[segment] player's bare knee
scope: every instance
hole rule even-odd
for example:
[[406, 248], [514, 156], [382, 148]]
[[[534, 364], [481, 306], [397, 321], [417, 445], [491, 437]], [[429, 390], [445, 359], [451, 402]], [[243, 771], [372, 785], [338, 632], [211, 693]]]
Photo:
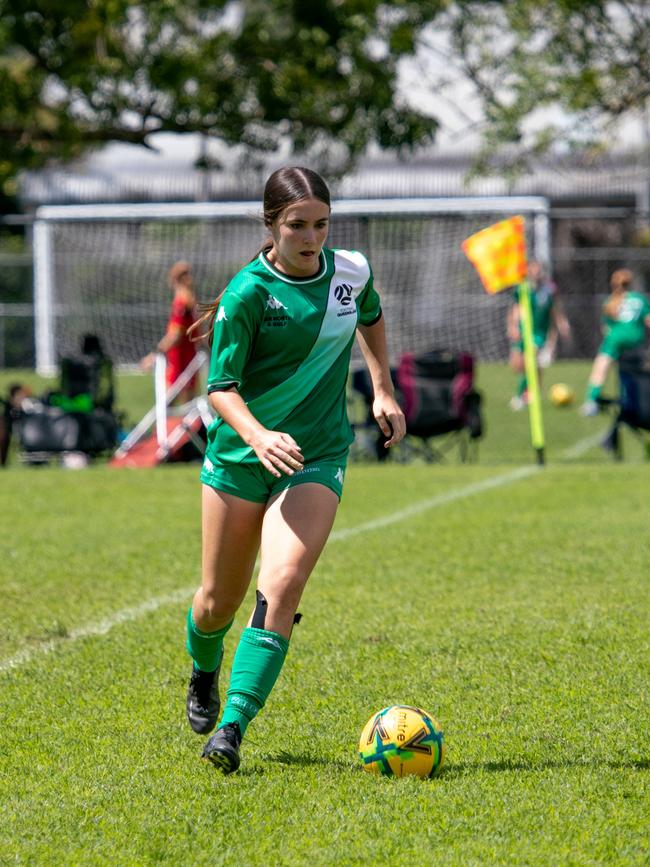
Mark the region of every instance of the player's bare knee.
[[307, 579], [307, 577], [299, 567], [288, 564], [274, 569], [272, 573], [260, 578], [260, 585], [268, 600], [276, 603], [296, 597], [299, 599]]
[[204, 588], [202, 592], [202, 599], [205, 619], [209, 622], [210, 628], [218, 628], [232, 619], [241, 604], [241, 599], [227, 598], [221, 593], [215, 590], [207, 590]]

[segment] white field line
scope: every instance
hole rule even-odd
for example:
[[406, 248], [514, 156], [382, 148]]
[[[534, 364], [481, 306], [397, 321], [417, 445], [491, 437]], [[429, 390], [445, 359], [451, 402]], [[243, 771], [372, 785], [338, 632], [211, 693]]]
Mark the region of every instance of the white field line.
[[137, 620], [149, 613], [153, 612], [166, 605], [177, 604], [182, 602], [192, 595], [197, 587], [193, 586], [162, 596], [150, 598], [139, 605], [123, 609], [104, 619], [72, 630], [64, 636], [41, 643], [32, 648], [25, 648], [13, 656], [0, 661], [0, 674], [26, 663], [35, 657], [49, 653], [66, 645], [70, 642], [85, 638], [105, 635], [115, 627], [121, 624]]
[[607, 429], [604, 429], [597, 434], [593, 434], [578, 441], [563, 452], [561, 456], [563, 460], [570, 460], [580, 457], [589, 450], [600, 443], [605, 436]]
[[[34, 647], [25, 648], [13, 656], [0, 661], [0, 674], [19, 667], [35, 658], [49, 653], [80, 639], [105, 635], [115, 627], [125, 623], [134, 621], [167, 605], [178, 604], [189, 599], [196, 589], [193, 585], [165, 595], [151, 598], [136, 606], [123, 609], [100, 621], [71, 630], [66, 636], [41, 643]], [[531, 465], [513, 470], [415, 503], [405, 508], [353, 527], [333, 531], [330, 536], [331, 541], [346, 540], [356, 535], [389, 526], [440, 506], [530, 477], [540, 471], [539, 466]], [[577, 458], [596, 444], [603, 434], [582, 439], [561, 454], [564, 459]]]
[[530, 476], [539, 472], [540, 468], [532, 465], [524, 467], [496, 476], [429, 498], [419, 501], [405, 508], [353, 527], [332, 532], [329, 539], [336, 540], [342, 540], [361, 533], [385, 527], [398, 522], [412, 517], [423, 512], [449, 503], [459, 499], [489, 490]]

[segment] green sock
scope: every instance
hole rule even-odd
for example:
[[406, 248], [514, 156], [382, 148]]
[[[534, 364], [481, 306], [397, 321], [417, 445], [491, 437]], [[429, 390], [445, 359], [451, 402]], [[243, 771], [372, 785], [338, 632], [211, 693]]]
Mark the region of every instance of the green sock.
[[203, 632], [195, 626], [191, 606], [187, 616], [187, 636], [186, 647], [188, 652], [193, 659], [196, 667], [200, 670], [210, 672], [216, 669], [221, 659], [224, 637], [232, 625], [233, 620], [221, 629], [213, 632]]
[[234, 657], [226, 703], [219, 728], [228, 723], [237, 723], [243, 736], [249, 723], [263, 707], [277, 679], [288, 651], [289, 641], [278, 633], [248, 626], [243, 632]]
[[520, 397], [526, 392], [527, 388], [527, 379], [525, 375], [522, 375], [519, 380], [517, 390], [517, 396]]
[[592, 401], [597, 401], [600, 396], [602, 389], [602, 385], [596, 385], [590, 384], [588, 388], [587, 395], [587, 400]]

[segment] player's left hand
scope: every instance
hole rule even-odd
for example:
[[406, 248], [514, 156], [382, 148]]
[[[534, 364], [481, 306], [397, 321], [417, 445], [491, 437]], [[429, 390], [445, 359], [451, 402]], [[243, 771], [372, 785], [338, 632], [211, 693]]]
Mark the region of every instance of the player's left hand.
[[404, 415], [394, 396], [386, 394], [375, 395], [373, 403], [373, 414], [378, 425], [383, 434], [387, 437], [384, 447], [389, 448], [402, 440], [406, 433], [406, 424]]

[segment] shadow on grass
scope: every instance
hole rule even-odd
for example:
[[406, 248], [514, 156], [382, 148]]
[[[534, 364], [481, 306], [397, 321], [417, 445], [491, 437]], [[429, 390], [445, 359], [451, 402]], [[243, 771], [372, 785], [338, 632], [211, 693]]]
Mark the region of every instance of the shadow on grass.
[[[593, 760], [577, 759], [539, 761], [520, 759], [506, 759], [499, 761], [450, 763], [444, 766], [438, 778], [451, 779], [482, 773], [535, 772], [554, 770], [565, 770], [573, 768], [605, 768], [613, 770], [629, 770], [646, 771], [650, 769], [650, 758], [640, 758], [627, 761], [594, 759]], [[256, 775], [263, 771], [258, 763], [268, 763], [298, 768], [319, 767], [345, 772], [363, 772], [361, 763], [339, 760], [307, 753], [291, 753], [284, 750], [274, 754], [266, 753], [257, 755], [255, 765], [241, 768], [239, 775]]]
[[444, 766], [442, 775], [448, 778], [456, 776], [464, 776], [476, 773], [505, 773], [515, 771], [529, 771], [533, 772], [547, 770], [577, 768], [607, 768], [615, 770], [650, 770], [650, 758], [641, 758], [635, 760], [619, 761], [596, 759], [533, 761], [507, 759], [500, 761], [457, 763]]
[[347, 771], [356, 769], [356, 763], [333, 759], [323, 756], [319, 756], [307, 753], [298, 754], [290, 753], [285, 751], [281, 751], [275, 754], [266, 754], [259, 757], [262, 761], [275, 763], [283, 765], [302, 767], [318, 766]]

